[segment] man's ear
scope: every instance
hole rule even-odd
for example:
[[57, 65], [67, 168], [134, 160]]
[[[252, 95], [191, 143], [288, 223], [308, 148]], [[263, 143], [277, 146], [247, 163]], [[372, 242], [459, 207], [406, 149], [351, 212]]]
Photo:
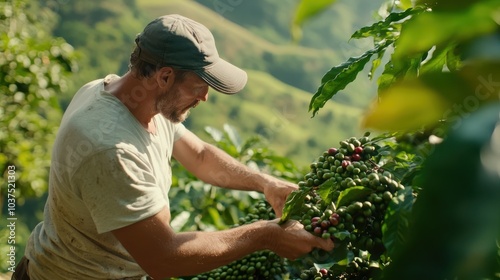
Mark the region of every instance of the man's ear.
[[175, 78], [175, 73], [173, 68], [171, 67], [162, 67], [157, 71], [156, 75], [156, 79], [157, 83], [160, 88], [169, 88], [174, 84]]

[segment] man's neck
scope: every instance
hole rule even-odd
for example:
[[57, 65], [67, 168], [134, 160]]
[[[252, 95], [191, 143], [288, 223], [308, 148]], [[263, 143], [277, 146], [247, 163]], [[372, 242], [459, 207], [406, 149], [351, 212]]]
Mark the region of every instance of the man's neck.
[[153, 117], [157, 114], [155, 110], [155, 97], [156, 88], [153, 80], [147, 78], [139, 79], [130, 72], [128, 72], [120, 78], [111, 81], [110, 83], [105, 85], [105, 90], [119, 99], [129, 110], [136, 118], [139, 122], [148, 132], [153, 133], [157, 132], [153, 121]]

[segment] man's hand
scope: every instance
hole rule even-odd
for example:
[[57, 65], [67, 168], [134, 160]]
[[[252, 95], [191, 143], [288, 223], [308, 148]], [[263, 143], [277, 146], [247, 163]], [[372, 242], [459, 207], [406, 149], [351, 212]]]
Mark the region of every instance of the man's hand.
[[[299, 222], [294, 220], [289, 220], [280, 226], [281, 230], [278, 236], [272, 236], [273, 240], [270, 250], [282, 257], [294, 260], [311, 252], [313, 249], [318, 248], [326, 251], [330, 251], [334, 249], [334, 242], [330, 239], [325, 239], [315, 236], [309, 232], [307, 232]], [[268, 222], [270, 223], [278, 223], [279, 219]]]
[[271, 204], [277, 217], [281, 217], [284, 205], [289, 194], [293, 191], [298, 189], [298, 186], [290, 182], [285, 181], [274, 178], [270, 178], [271, 183], [264, 186], [263, 192], [265, 196], [267, 201]]

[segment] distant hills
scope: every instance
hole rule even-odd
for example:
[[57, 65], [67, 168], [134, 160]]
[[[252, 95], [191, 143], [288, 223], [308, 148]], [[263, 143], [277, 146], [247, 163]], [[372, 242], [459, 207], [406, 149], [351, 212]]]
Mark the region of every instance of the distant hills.
[[[194, 109], [185, 125], [202, 137], [206, 136], [203, 132], [205, 125], [221, 129], [224, 123], [232, 124], [244, 138], [258, 134], [265, 138], [270, 149], [293, 160], [299, 166], [304, 166], [311, 162], [318, 153], [346, 138], [360, 134], [359, 125], [360, 116], [375, 93], [373, 82], [361, 79], [330, 101], [313, 119], [307, 109], [312, 95], [316, 90], [324, 73], [350, 56], [362, 54], [369, 45], [360, 45], [348, 41], [351, 34], [361, 25], [360, 19], [371, 22], [370, 18], [356, 15], [358, 3], [338, 1], [339, 10], [333, 9], [305, 26], [304, 39], [297, 44], [291, 43], [287, 30], [288, 20], [292, 15], [296, 1], [255, 0], [251, 1], [157, 0], [105, 0], [91, 5], [88, 1], [75, 0], [58, 9], [61, 19], [55, 29], [56, 35], [66, 38], [81, 54], [80, 73], [74, 76], [72, 86], [61, 102], [66, 105], [74, 91], [86, 81], [100, 77], [111, 72], [121, 74], [126, 71], [129, 52], [132, 48], [133, 39], [151, 19], [161, 15], [175, 13], [182, 14], [206, 25], [213, 33], [221, 56], [248, 71], [249, 81], [243, 92], [234, 96], [227, 96], [211, 91], [208, 102]], [[224, 13], [215, 3], [241, 3]], [[371, 9], [364, 7], [365, 12]]]

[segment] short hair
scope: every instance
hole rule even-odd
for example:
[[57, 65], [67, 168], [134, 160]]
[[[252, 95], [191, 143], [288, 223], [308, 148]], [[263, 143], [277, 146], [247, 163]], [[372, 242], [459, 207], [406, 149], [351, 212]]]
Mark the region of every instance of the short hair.
[[[156, 71], [163, 67], [168, 67], [168, 65], [162, 65], [161, 63], [153, 64], [140, 59], [139, 56], [140, 48], [136, 45], [130, 56], [129, 66], [129, 70], [131, 70], [135, 74], [137, 78], [148, 78], [152, 76]], [[191, 71], [183, 69], [173, 67], [175, 75], [179, 78], [179, 81], [182, 81], [188, 72], [192, 72]]]

